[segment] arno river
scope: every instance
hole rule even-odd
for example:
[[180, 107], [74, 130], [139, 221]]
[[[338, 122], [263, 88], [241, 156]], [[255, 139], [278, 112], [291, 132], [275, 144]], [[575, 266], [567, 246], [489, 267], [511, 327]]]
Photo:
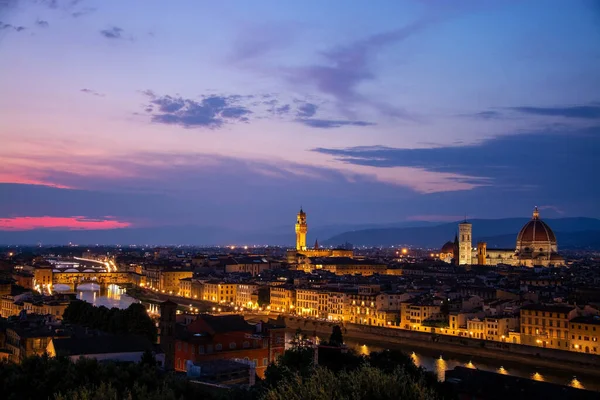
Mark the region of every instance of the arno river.
[[[123, 309], [128, 307], [131, 303], [139, 303], [138, 300], [129, 296], [125, 293], [125, 289], [113, 284], [105, 285], [101, 285], [93, 283], [78, 285], [76, 294], [78, 299], [83, 300], [96, 306], [104, 306], [108, 308], [112, 308], [114, 307]], [[53, 289], [58, 292], [73, 290], [67, 285], [62, 285], [58, 284], [53, 286]]]
[[435, 373], [440, 381], [445, 380], [445, 371], [453, 369], [457, 366], [461, 366], [537, 380], [564, 385], [600, 391], [600, 385], [597, 381], [597, 377], [579, 375], [575, 377], [571, 374], [557, 370], [545, 368], [539, 368], [497, 360], [471, 358], [457, 354], [445, 355], [432, 350], [414, 349], [407, 345], [391, 344], [375, 344], [347, 339], [346, 344], [360, 354], [368, 354], [373, 351], [380, 351], [388, 348], [400, 350], [410, 355], [416, 365]]
[[[545, 381], [560, 384], [600, 391], [600, 384], [594, 376], [579, 375], [575, 377], [571, 374], [559, 370], [526, 366], [520, 364], [488, 359], [480, 360], [457, 354], [439, 354], [439, 352], [413, 348], [407, 345], [374, 343], [350, 339], [346, 339], [346, 345], [360, 354], [368, 354], [373, 351], [380, 351], [388, 348], [400, 350], [410, 355], [416, 365], [435, 373], [442, 382], [445, 378], [445, 371], [450, 370], [457, 366], [463, 366], [526, 378]], [[139, 303], [139, 300], [125, 294], [125, 290], [117, 285], [102, 286], [97, 284], [85, 284], [79, 286], [77, 290], [77, 298], [98, 306], [126, 308], [133, 303]], [[68, 286], [55, 285], [54, 291], [71, 291]], [[321, 338], [327, 340], [326, 336]]]

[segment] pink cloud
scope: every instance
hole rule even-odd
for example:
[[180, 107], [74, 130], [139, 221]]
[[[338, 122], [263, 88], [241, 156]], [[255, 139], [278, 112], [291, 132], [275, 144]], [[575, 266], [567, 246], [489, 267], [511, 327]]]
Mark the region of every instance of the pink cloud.
[[417, 221], [440, 222], [450, 222], [457, 221], [461, 220], [465, 218], [465, 216], [442, 215], [415, 215], [407, 217], [407, 220], [412, 221]]
[[42, 217], [22, 217], [0, 218], [0, 230], [17, 231], [23, 231], [37, 229], [57, 229], [80, 230], [104, 230], [130, 227], [132, 223], [114, 220], [107, 217], [103, 219], [93, 219], [81, 216], [67, 217], [58, 217], [44, 216]]

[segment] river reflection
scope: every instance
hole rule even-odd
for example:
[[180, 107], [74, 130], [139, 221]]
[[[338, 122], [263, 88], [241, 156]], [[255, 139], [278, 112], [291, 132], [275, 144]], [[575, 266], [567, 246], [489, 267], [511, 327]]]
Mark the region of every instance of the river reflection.
[[395, 344], [391, 344], [387, 347], [377, 344], [366, 343], [348, 339], [346, 343], [348, 347], [363, 355], [367, 355], [374, 351], [381, 351], [387, 348], [401, 350], [408, 354], [416, 365], [436, 374], [438, 380], [443, 381], [447, 370], [452, 370], [457, 366], [461, 366], [541, 381], [571, 386], [576, 388], [600, 391], [600, 386], [592, 376], [575, 377], [566, 372], [554, 369], [537, 368], [514, 363], [502, 362], [505, 365], [495, 364], [494, 360], [481, 360], [471, 359], [467, 356], [437, 354], [432, 350], [413, 349], [408, 346]]
[[77, 298], [83, 300], [96, 306], [104, 306], [108, 308], [115, 308], [124, 309], [135, 303], [139, 303], [139, 301], [129, 296], [125, 293], [125, 289], [115, 284], [103, 285], [92, 283], [79, 285], [77, 288]]

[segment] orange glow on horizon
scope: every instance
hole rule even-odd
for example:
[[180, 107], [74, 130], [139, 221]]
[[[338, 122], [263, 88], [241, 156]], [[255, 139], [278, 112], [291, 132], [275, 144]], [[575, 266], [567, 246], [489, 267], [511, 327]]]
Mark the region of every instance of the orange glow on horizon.
[[26, 217], [0, 218], [0, 230], [23, 231], [37, 229], [55, 229], [60, 228], [72, 230], [104, 230], [130, 227], [132, 223], [119, 221], [111, 219], [93, 219], [81, 216], [67, 217], [59, 217], [44, 216], [40, 217]]

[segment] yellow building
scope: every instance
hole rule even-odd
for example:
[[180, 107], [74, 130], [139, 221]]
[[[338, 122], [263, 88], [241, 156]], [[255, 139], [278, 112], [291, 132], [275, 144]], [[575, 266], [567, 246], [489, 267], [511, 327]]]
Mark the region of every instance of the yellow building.
[[521, 307], [520, 314], [521, 336], [521, 343], [525, 345], [544, 347], [566, 350], [570, 349], [569, 342], [569, 321], [577, 316], [577, 311], [575, 307], [567, 305], [554, 305], [533, 304]]
[[589, 317], [579, 317], [573, 318], [570, 322], [570, 327], [569, 331], [570, 339], [570, 350], [572, 351], [593, 354], [600, 354], [600, 317], [596, 316], [591, 316]]
[[214, 280], [212, 281], [208, 281], [203, 284], [203, 288], [202, 299], [215, 303], [222, 304], [235, 304], [237, 288], [237, 284], [224, 282]]
[[53, 284], [53, 272], [51, 268], [43, 267], [41, 268], [36, 268], [34, 271], [34, 285], [44, 285]]
[[160, 271], [159, 284], [159, 290], [162, 292], [172, 294], [178, 294], [180, 287], [180, 279], [190, 278], [193, 276], [193, 272], [191, 270], [173, 269], [164, 269]]
[[6, 330], [6, 347], [10, 354], [9, 359], [14, 362], [19, 363], [25, 358], [37, 355], [43, 355], [46, 351], [47, 346], [50, 340], [58, 335], [53, 330], [49, 330], [47, 326], [38, 326], [25, 328], [19, 327], [8, 327]]
[[356, 275], [369, 276], [375, 274], [385, 274], [387, 270], [386, 265], [375, 261], [363, 260], [357, 260], [350, 257], [316, 257], [314, 258], [310, 258], [309, 261], [301, 266], [306, 272], [310, 272], [313, 270], [325, 270], [337, 275]]
[[295, 289], [291, 286], [280, 286], [270, 286], [270, 301], [271, 311], [278, 312], [294, 312], [296, 305], [296, 293]]
[[192, 278], [191, 285], [191, 297], [195, 299], [203, 299], [204, 286], [204, 282], [199, 280], [193, 279]]
[[327, 308], [328, 314], [327, 319], [334, 321], [345, 321], [349, 319], [349, 314], [347, 304], [348, 300], [348, 296], [346, 293], [338, 292], [329, 292], [328, 297], [328, 304]]
[[368, 291], [359, 291], [359, 293], [348, 294], [348, 304], [347, 309], [348, 321], [353, 323], [371, 325], [376, 325], [376, 317], [377, 312], [376, 303], [376, 297], [378, 295], [374, 292]]
[[467, 321], [467, 328], [469, 337], [479, 339], [485, 339], [486, 335], [486, 325], [485, 321], [478, 318], [474, 318]]
[[179, 288], [178, 295], [182, 297], [191, 298], [192, 296], [192, 277], [187, 277], [189, 278], [184, 278], [179, 280]]
[[242, 284], [238, 284], [236, 290], [236, 296], [234, 302], [236, 306], [252, 308], [255, 305], [253, 301], [253, 295], [257, 294], [258, 285], [254, 284], [244, 283]]
[[202, 299], [205, 300], [216, 303], [219, 303], [220, 295], [220, 288], [221, 282], [213, 280], [214, 281], [208, 281], [203, 283], [202, 295]]
[[2, 318], [7, 318], [11, 316], [18, 315], [23, 308], [23, 303], [21, 302], [15, 303], [15, 297], [10, 295], [6, 295], [1, 297], [1, 308], [0, 313]]
[[320, 318], [327, 318], [327, 293], [315, 288], [298, 288], [296, 291], [296, 312], [303, 316], [308, 316]]
[[487, 317], [484, 319], [485, 325], [485, 336], [486, 340], [506, 342], [510, 341], [509, 340], [509, 333], [517, 329], [518, 331], [519, 321], [517, 317], [509, 316], [496, 316], [494, 317]]
[[420, 330], [430, 330], [430, 327], [421, 327], [424, 321], [438, 318], [441, 311], [441, 306], [428, 302], [422, 303], [418, 301], [409, 301], [400, 303], [401, 311], [400, 310], [401, 321], [401, 327], [405, 329]]

